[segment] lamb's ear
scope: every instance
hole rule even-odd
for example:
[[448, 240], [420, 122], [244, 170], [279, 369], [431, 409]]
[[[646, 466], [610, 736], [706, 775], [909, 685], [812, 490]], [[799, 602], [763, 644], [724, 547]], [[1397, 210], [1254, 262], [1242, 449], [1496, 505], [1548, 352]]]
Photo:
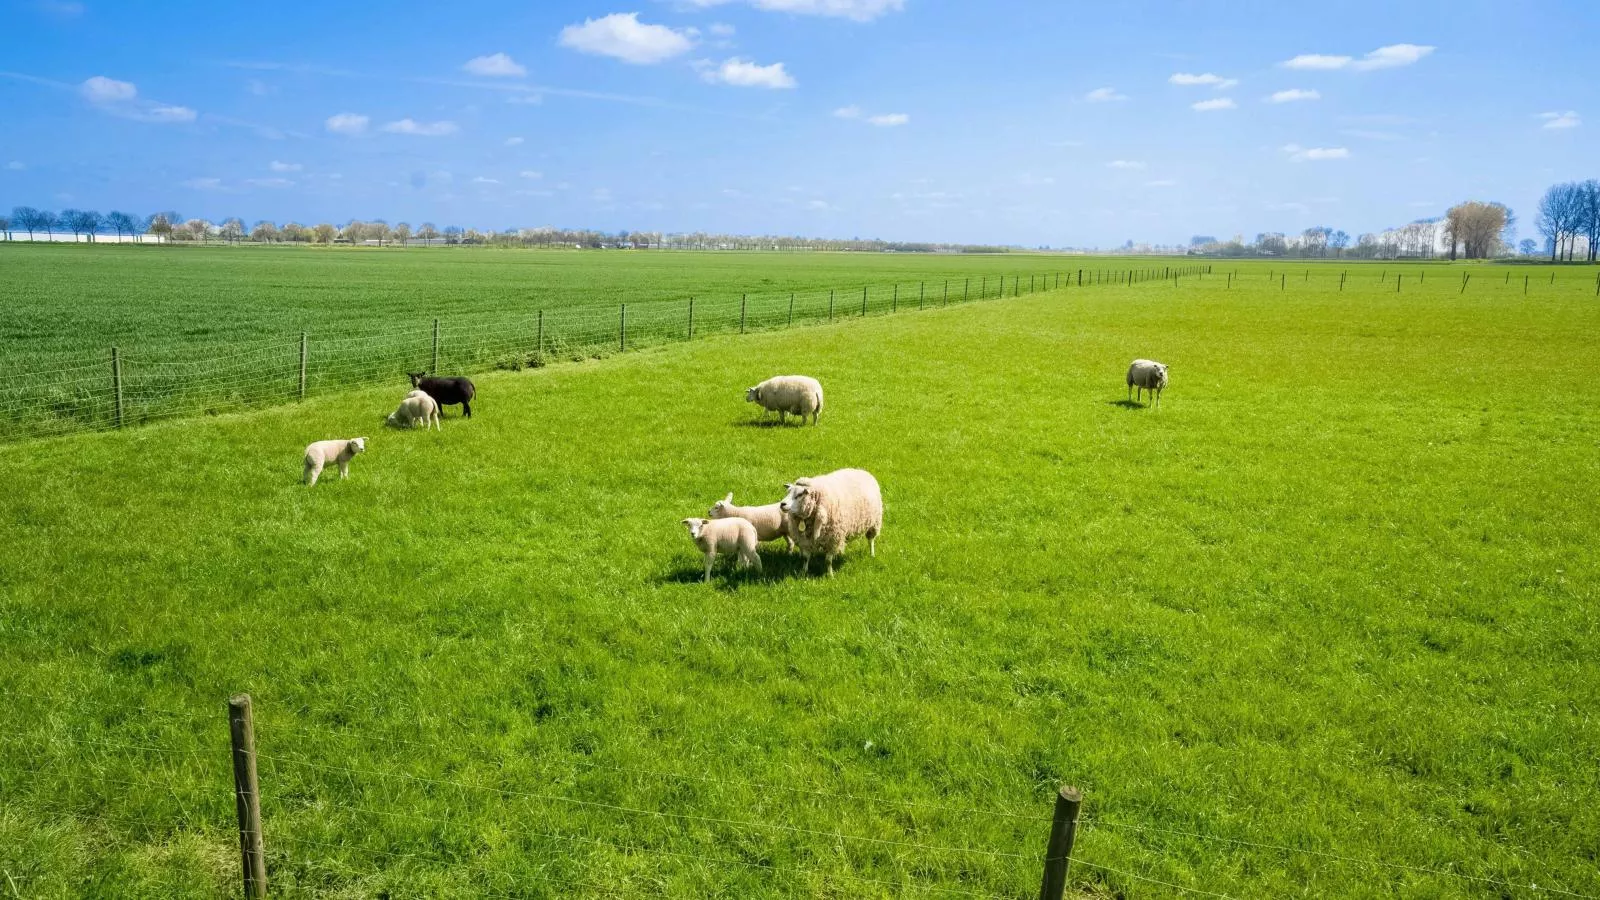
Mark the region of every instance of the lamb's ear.
[[729, 492], [726, 496], [723, 501], [725, 503], [732, 504], [733, 498], [733, 492]]

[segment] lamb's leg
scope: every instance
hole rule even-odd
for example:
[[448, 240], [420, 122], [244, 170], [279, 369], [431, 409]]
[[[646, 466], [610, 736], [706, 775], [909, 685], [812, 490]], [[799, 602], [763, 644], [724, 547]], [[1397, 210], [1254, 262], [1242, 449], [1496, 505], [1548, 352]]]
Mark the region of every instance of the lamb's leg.
[[833, 560], [834, 556], [830, 553], [825, 555], [826, 565], [826, 575], [830, 578], [834, 576]]
[[341, 480], [348, 478], [349, 460], [340, 460], [338, 463], [338, 467], [340, 474]]
[[470, 418], [472, 415], [470, 403], [464, 399], [462, 403], [463, 409], [463, 414], [464, 418]]
[[763, 572], [763, 565], [759, 555], [755, 549], [751, 548], [748, 552], [747, 565], [754, 568], [757, 573]]
[[711, 579], [712, 570], [715, 556], [715, 552], [709, 552], [705, 554], [705, 565], [704, 582], [708, 584]]
[[314, 486], [318, 479], [322, 467], [320, 465], [308, 462], [305, 466], [303, 479], [308, 486]]
[[779, 410], [780, 420], [780, 425], [786, 424], [787, 411], [781, 409]]

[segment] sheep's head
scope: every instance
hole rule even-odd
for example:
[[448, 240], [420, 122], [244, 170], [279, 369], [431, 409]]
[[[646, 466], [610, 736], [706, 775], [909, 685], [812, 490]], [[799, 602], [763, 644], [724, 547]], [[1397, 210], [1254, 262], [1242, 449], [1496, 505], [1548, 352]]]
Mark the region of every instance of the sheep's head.
[[712, 519], [716, 519], [727, 518], [733, 514], [728, 510], [732, 505], [733, 497], [733, 493], [729, 492], [725, 498], [714, 503], [708, 512], [708, 517]]
[[1164, 388], [1168, 382], [1168, 366], [1164, 364], [1157, 364], [1156, 371], [1157, 384]]
[[365, 437], [358, 437], [350, 440], [350, 445], [353, 449], [353, 453], [360, 453], [365, 451], [367, 438]]
[[420, 381], [426, 374], [426, 372], [407, 372], [408, 376], [413, 387], [414, 388], [418, 387]]
[[747, 402], [760, 402], [760, 390], [759, 386], [747, 388], [745, 396]]
[[815, 499], [812, 493], [807, 479], [801, 479], [794, 483], [785, 485], [787, 492], [784, 498], [779, 502], [780, 511], [786, 515], [802, 519], [807, 519], [811, 517], [814, 509]]
[[707, 520], [698, 518], [686, 518], [680, 523], [687, 527], [691, 538], [698, 539]]

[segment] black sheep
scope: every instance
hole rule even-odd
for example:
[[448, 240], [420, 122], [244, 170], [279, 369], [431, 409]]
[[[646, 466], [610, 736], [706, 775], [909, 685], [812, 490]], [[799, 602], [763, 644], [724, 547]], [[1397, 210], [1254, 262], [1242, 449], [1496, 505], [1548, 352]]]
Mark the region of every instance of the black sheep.
[[422, 390], [435, 400], [441, 408], [447, 405], [461, 404], [463, 408], [464, 417], [470, 418], [472, 414], [471, 403], [475, 396], [475, 388], [471, 380], [465, 377], [447, 377], [429, 376], [424, 372], [408, 372], [413, 388]]

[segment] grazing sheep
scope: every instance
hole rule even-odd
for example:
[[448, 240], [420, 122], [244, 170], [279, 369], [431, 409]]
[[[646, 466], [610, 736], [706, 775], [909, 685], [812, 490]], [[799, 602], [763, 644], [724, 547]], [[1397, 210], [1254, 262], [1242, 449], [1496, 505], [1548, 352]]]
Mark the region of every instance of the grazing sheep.
[[780, 537], [785, 539], [789, 550], [794, 550], [795, 542], [789, 526], [789, 520], [783, 513], [778, 502], [761, 506], [738, 506], [733, 504], [733, 493], [729, 492], [725, 498], [716, 502], [707, 513], [710, 519], [740, 518], [752, 523], [756, 530], [758, 540], [763, 542], [774, 540]]
[[776, 376], [746, 390], [746, 401], [761, 404], [765, 412], [778, 411], [780, 415], [780, 424], [784, 423], [788, 414], [799, 415], [803, 424], [807, 415], [812, 417], [812, 425], [816, 423], [824, 404], [822, 387], [816, 379], [805, 376]]
[[691, 518], [682, 520], [691, 537], [705, 555], [705, 581], [709, 582], [715, 557], [720, 553], [737, 553], [739, 567], [753, 566], [757, 572], [762, 571], [762, 564], [757, 552], [758, 541], [755, 526], [745, 519], [738, 518], [710, 519]]
[[307, 446], [304, 457], [304, 482], [309, 486], [314, 486], [324, 467], [330, 462], [336, 462], [342, 479], [347, 478], [350, 460], [357, 454], [365, 451], [366, 437], [357, 437], [352, 439], [327, 440], [314, 442]]
[[879, 484], [870, 473], [859, 469], [842, 469], [825, 475], [801, 478], [786, 486], [789, 491], [779, 505], [784, 514], [792, 520], [796, 543], [804, 557], [804, 567], [808, 572], [811, 555], [819, 553], [825, 557], [829, 577], [833, 574], [833, 558], [840, 554], [849, 538], [864, 534], [868, 538], [870, 554], [875, 557], [875, 539], [882, 532], [883, 506]]
[[1168, 383], [1168, 365], [1145, 359], [1135, 359], [1130, 366], [1127, 375], [1127, 383], [1129, 391], [1129, 399], [1133, 399], [1135, 388], [1139, 390], [1140, 399], [1144, 390], [1150, 390], [1154, 394], [1155, 400], [1153, 405], [1158, 406], [1162, 392]]
[[437, 429], [441, 431], [439, 406], [433, 398], [421, 390], [414, 390], [405, 397], [396, 411], [388, 416], [386, 422], [389, 426], [415, 428], [419, 421], [425, 430], [430, 423]]
[[421, 389], [434, 399], [440, 407], [459, 404], [463, 407], [463, 415], [467, 418], [472, 417], [471, 402], [475, 397], [475, 387], [472, 381], [465, 377], [449, 377], [429, 376], [424, 372], [407, 372], [413, 388]]

